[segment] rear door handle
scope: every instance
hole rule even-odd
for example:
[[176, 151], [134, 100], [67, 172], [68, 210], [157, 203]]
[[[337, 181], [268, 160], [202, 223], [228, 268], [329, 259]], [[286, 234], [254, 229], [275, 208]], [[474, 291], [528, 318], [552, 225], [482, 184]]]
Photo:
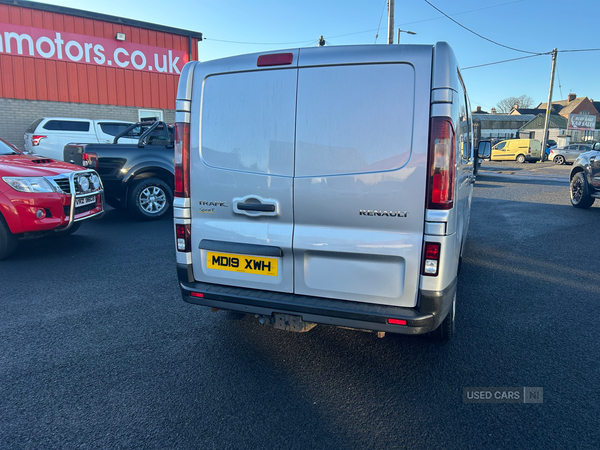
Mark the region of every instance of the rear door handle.
[[278, 213], [278, 202], [273, 199], [267, 199], [252, 195], [241, 198], [234, 198], [232, 203], [233, 205], [233, 212], [237, 214], [243, 214], [251, 217], [262, 216], [276, 216]]
[[246, 211], [267, 212], [274, 212], [275, 210], [275, 205], [271, 204], [258, 204], [238, 203], [236, 207], [240, 210]]

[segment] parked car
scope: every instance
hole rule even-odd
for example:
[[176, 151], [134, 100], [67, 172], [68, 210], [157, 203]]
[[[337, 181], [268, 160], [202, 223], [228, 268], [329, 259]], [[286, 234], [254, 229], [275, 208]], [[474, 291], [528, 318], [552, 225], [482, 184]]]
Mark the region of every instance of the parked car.
[[[31, 123], [24, 136], [24, 143], [26, 152], [43, 156], [57, 160], [62, 160], [64, 146], [70, 142], [87, 143], [112, 143], [115, 136], [133, 123], [131, 122], [112, 120], [94, 120], [75, 118], [62, 118], [52, 117], [38, 119]], [[137, 143], [137, 136], [123, 138], [123, 143]]]
[[573, 206], [579, 208], [588, 208], [592, 206], [596, 198], [600, 198], [600, 143], [594, 143], [590, 151], [580, 154], [574, 163], [570, 173], [570, 198]]
[[[139, 220], [150, 220], [161, 219], [170, 213], [173, 204], [174, 172], [173, 128], [162, 122], [143, 122], [129, 126], [116, 136], [114, 144], [81, 144], [71, 143], [64, 147], [64, 160], [79, 165], [96, 170], [102, 179], [105, 191], [105, 202], [116, 209], [127, 209]], [[129, 136], [132, 131], [141, 136], [133, 143], [121, 143], [122, 136]]]
[[471, 111], [455, 54], [446, 42], [431, 45], [409, 46], [350, 46], [294, 49], [282, 52], [248, 55], [205, 62], [188, 62], [181, 73], [177, 97], [175, 152], [175, 187], [174, 216], [179, 281], [183, 299], [190, 303], [258, 315], [260, 323], [291, 331], [307, 331], [319, 323], [385, 333], [420, 334], [431, 333], [439, 340], [448, 341], [454, 333], [458, 268], [468, 229], [474, 174], [473, 136], [470, 114], [461, 117], [460, 111]]
[[583, 153], [591, 150], [593, 145], [587, 144], [571, 144], [567, 146], [551, 149], [549, 156], [549, 160], [554, 162], [556, 164], [561, 165], [567, 163], [571, 164]]
[[501, 141], [492, 147], [490, 161], [516, 161], [520, 163], [528, 162], [531, 163], [535, 163], [541, 159], [541, 145], [540, 141], [533, 139], [513, 139]]
[[57, 235], [67, 235], [76, 231], [83, 220], [101, 216], [104, 212], [103, 199], [103, 187], [99, 176], [95, 171], [83, 169], [74, 165], [37, 156], [25, 155], [15, 147], [0, 138], [0, 261], [14, 252], [19, 238], [37, 237], [50, 234]]

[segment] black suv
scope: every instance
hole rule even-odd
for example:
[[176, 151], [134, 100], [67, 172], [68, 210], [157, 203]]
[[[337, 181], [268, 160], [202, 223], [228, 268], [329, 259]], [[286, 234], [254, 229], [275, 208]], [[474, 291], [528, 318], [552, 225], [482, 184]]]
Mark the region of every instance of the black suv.
[[587, 208], [591, 207], [596, 198], [600, 198], [600, 143], [595, 143], [590, 151], [581, 154], [574, 163], [570, 175], [570, 195], [572, 205], [579, 208]]

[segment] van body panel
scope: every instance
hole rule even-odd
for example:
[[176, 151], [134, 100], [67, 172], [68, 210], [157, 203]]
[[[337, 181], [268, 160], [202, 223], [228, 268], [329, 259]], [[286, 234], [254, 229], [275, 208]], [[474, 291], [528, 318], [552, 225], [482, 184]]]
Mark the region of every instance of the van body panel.
[[454, 52], [448, 43], [444, 42], [437, 42], [434, 48], [433, 55], [433, 69], [432, 74], [431, 89], [434, 90], [445, 88], [449, 88], [456, 93], [460, 91], [460, 83], [456, 75], [455, 70], [458, 66], [458, 64]]
[[[297, 69], [292, 68], [256, 71], [256, 55], [240, 62], [229, 64], [226, 68], [251, 70], [247, 72], [226, 72], [222, 66], [208, 63], [194, 69], [194, 96], [200, 100], [192, 103], [191, 112], [190, 166], [194, 168], [190, 177], [191, 213], [191, 237], [193, 273], [196, 280], [242, 287], [289, 292], [293, 292], [293, 260], [292, 253], [293, 215], [293, 175]], [[210, 251], [201, 248], [203, 239], [228, 243], [270, 246], [281, 250], [281, 257], [266, 257], [244, 253]], [[258, 262], [271, 270], [277, 266], [276, 276], [272, 271], [256, 272], [253, 268]], [[232, 267], [231, 261], [236, 260], [239, 267]], [[261, 211], [262, 205], [273, 211]], [[251, 267], [244, 271], [246, 264], [250, 261]]]
[[[300, 51], [296, 137], [296, 162], [294, 184], [295, 228], [294, 232], [295, 292], [300, 294], [380, 304], [412, 307], [416, 305], [424, 224], [424, 205], [432, 46], [413, 46], [385, 52], [384, 62], [372, 63], [363, 46], [350, 49], [342, 47], [325, 60], [319, 56], [324, 53], [310, 49]], [[416, 94], [426, 96], [426, 102], [418, 107], [415, 103]], [[416, 143], [412, 137], [419, 135]]]

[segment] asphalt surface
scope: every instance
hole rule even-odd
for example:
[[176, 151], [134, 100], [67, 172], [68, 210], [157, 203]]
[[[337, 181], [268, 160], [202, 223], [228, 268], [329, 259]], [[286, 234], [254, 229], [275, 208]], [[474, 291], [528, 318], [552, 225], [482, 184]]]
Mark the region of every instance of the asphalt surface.
[[[16, 255], [0, 263], [0, 449], [111, 448], [156, 449], [226, 449], [489, 448], [598, 448], [600, 441], [600, 381], [598, 308], [600, 292], [598, 231], [600, 204], [584, 211], [570, 207], [567, 178], [570, 167], [485, 163], [477, 181], [472, 206], [470, 232], [459, 281], [456, 336], [450, 344], [438, 345], [423, 338], [388, 335], [380, 340], [373, 334], [321, 326], [299, 335], [262, 326], [253, 317], [238, 318], [233, 315], [187, 304], [180, 299], [175, 270], [172, 221], [134, 223], [126, 214], [110, 209], [102, 220], [86, 223], [71, 237], [22, 242]], [[543, 387], [543, 404], [463, 404], [463, 387], [513, 387]]]

